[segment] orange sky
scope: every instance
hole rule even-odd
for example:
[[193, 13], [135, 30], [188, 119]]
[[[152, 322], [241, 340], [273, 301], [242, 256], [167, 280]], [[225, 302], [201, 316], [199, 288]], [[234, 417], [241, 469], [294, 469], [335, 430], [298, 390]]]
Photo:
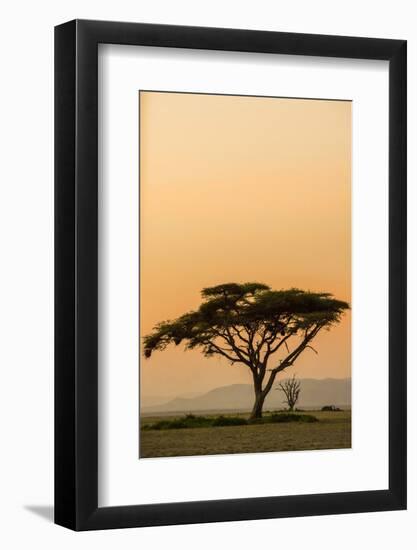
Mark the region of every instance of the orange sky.
[[[148, 334], [157, 322], [174, 318], [199, 306], [201, 288], [227, 282], [259, 281], [275, 289], [298, 287], [306, 290], [331, 292], [338, 298], [350, 302], [351, 266], [351, 103], [346, 101], [309, 100], [192, 94], [140, 92], [140, 234], [141, 336]], [[181, 346], [154, 353], [149, 361], [141, 358], [141, 398], [152, 396], [173, 396], [202, 391], [232, 383], [252, 383], [249, 369], [241, 364], [230, 365], [222, 358], [204, 358], [199, 351], [186, 351]], [[350, 313], [340, 325], [318, 336], [314, 345], [319, 355], [307, 350], [292, 369], [300, 377], [350, 377]]]

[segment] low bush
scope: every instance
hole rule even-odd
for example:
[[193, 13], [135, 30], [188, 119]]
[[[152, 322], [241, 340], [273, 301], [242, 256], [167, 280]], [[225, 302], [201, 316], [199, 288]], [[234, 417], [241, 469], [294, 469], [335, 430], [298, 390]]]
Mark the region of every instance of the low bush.
[[307, 414], [282, 413], [281, 413], [279, 414], [273, 414], [269, 417], [266, 417], [266, 421], [273, 423], [288, 422], [305, 422], [309, 423], [313, 422], [317, 422], [319, 420], [315, 416]]
[[181, 418], [175, 418], [171, 420], [163, 420], [153, 423], [143, 425], [141, 430], [165, 430], [209, 427], [232, 426], [238, 426], [252, 424], [279, 423], [290, 422], [318, 422], [317, 418], [311, 415], [280, 412], [267, 415], [262, 418], [254, 420], [248, 420], [243, 417], [229, 416], [222, 415], [215, 417], [198, 416], [189, 414]]
[[223, 416], [223, 415], [213, 419], [212, 425], [215, 426], [232, 426], [245, 425], [249, 422], [244, 418], [240, 417], [231, 417]]
[[175, 418], [171, 420], [163, 420], [156, 422], [152, 424], [145, 424], [141, 429], [148, 430], [156, 430], [179, 429], [191, 428], [204, 427], [208, 427], [212, 425], [212, 419], [207, 417], [201, 416], [196, 416], [191, 414], [185, 416], [181, 418]]

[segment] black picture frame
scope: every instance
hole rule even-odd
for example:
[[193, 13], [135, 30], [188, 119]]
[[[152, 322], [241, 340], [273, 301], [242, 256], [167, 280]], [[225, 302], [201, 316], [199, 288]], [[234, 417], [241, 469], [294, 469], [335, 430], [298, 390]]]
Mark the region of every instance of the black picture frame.
[[[394, 510], [406, 509], [406, 41], [214, 28], [206, 28], [98, 21], [74, 20], [55, 27], [55, 523], [76, 530], [86, 530], [270, 518]], [[313, 494], [207, 501], [103, 507], [98, 507], [98, 287], [98, 44], [117, 44], [346, 58], [385, 60], [389, 61], [389, 489], [328, 494]]]

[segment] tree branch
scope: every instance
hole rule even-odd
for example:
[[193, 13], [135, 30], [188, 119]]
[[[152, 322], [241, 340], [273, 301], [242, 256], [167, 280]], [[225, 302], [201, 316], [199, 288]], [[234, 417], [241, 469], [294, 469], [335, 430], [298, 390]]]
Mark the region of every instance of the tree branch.
[[222, 335], [222, 336], [231, 347], [233, 351], [239, 358], [241, 362], [249, 366], [252, 366], [251, 358], [249, 352], [237, 346], [228, 328], [226, 328], [225, 331], [227, 335]]
[[[263, 361], [265, 363], [265, 367], [268, 361], [270, 356], [277, 352], [279, 349], [283, 344], [287, 345], [286, 342], [289, 338], [295, 334], [295, 332], [290, 331], [286, 336], [279, 340], [279, 341], [276, 346], [273, 347], [272, 348], [268, 342], [268, 348], [263, 360]], [[288, 350], [288, 345], [287, 348]]]
[[300, 345], [284, 359], [278, 366], [271, 370], [271, 372], [275, 372], [277, 373], [283, 370], [292, 364], [304, 350], [307, 347], [312, 347], [307, 345], [317, 334], [321, 329], [324, 325], [317, 324], [309, 333], [306, 328], [305, 336], [303, 340]]
[[240, 362], [242, 361], [238, 358], [230, 356], [229, 354], [220, 347], [216, 345], [213, 341], [210, 340], [205, 343], [208, 347], [212, 347], [215, 348], [217, 353], [225, 357], [230, 361], [233, 363]]

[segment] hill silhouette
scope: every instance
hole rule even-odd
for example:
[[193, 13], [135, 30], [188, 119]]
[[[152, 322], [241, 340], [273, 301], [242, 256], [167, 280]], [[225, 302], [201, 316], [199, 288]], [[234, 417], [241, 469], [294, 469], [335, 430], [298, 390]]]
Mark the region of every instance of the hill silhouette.
[[[143, 414], [171, 413], [177, 412], [219, 411], [243, 411], [250, 410], [253, 404], [254, 394], [253, 386], [249, 384], [234, 384], [215, 388], [205, 393], [191, 397], [179, 397], [140, 408]], [[351, 408], [351, 378], [339, 379], [328, 378], [324, 379], [300, 379], [301, 385], [300, 399], [296, 407], [305, 408], [320, 408], [326, 405], [333, 405], [343, 408]], [[284, 397], [281, 391], [273, 389], [267, 397], [264, 409], [285, 408]]]

